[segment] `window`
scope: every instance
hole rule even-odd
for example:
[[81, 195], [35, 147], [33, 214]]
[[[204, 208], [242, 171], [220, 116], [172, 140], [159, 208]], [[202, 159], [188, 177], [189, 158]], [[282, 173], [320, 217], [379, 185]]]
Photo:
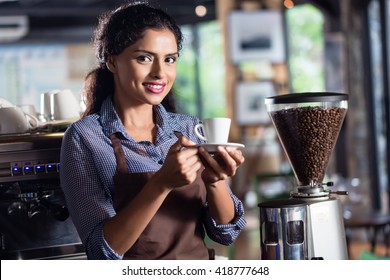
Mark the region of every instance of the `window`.
[[325, 91], [324, 67], [324, 63], [323, 59], [324, 51], [323, 47], [324, 43], [323, 30], [324, 20], [322, 12], [310, 4], [296, 6], [292, 9], [286, 10], [286, 16], [288, 43], [288, 56], [291, 86], [291, 91], [296, 92], [321, 91]]
[[183, 26], [182, 29], [185, 37], [181, 56], [178, 63], [177, 76], [174, 88], [178, 105], [178, 111], [197, 116], [201, 118], [210, 117], [225, 116], [226, 113], [225, 108], [225, 70], [223, 48], [223, 37], [220, 25], [217, 21], [211, 21], [209, 22], [187, 26]]

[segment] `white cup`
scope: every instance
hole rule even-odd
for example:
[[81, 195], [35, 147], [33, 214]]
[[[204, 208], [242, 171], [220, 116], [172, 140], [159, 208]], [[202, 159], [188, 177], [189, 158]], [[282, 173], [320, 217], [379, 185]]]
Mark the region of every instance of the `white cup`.
[[53, 91], [46, 92], [41, 94], [40, 107], [40, 116], [42, 121], [49, 121], [54, 120], [54, 112], [53, 95], [56, 93], [60, 92], [60, 90], [51, 90]]
[[0, 134], [13, 134], [26, 133], [33, 129], [37, 127], [39, 123], [36, 117], [33, 116], [22, 111], [22, 109], [16, 106], [8, 107], [0, 108]]
[[[206, 118], [202, 123], [195, 125], [194, 130], [195, 134], [201, 139], [206, 141], [210, 144], [224, 144], [228, 143], [228, 139], [230, 130], [231, 120], [230, 118]], [[202, 128], [203, 134], [199, 133], [199, 128]]]
[[61, 91], [54, 94], [53, 95], [54, 118], [56, 120], [63, 120], [75, 118], [79, 118], [81, 109], [80, 110], [80, 105], [77, 99], [73, 93], [73, 92], [67, 89]]
[[75, 118], [79, 118], [81, 109], [79, 103], [77, 99], [74, 95], [72, 91], [66, 89], [64, 90], [55, 90], [45, 93], [41, 95], [41, 116], [47, 121], [59, 120], [63, 120]]

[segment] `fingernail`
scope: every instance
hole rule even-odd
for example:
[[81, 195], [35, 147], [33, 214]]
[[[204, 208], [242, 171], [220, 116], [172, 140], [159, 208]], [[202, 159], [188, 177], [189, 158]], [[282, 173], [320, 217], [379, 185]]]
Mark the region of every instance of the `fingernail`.
[[173, 132], [176, 136], [178, 139], [181, 135], [182, 137], [182, 133], [178, 131], [173, 131]]

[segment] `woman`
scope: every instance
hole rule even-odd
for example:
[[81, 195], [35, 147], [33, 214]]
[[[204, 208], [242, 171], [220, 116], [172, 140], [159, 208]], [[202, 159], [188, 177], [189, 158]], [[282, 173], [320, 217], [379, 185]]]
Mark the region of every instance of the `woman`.
[[231, 192], [225, 180], [245, 161], [240, 151], [219, 147], [218, 154], [214, 158], [202, 148], [190, 147], [199, 141], [194, 135], [193, 128], [200, 121], [196, 118], [170, 112], [161, 104], [166, 104], [176, 75], [176, 63], [181, 47], [182, 33], [171, 17], [161, 10], [142, 4], [127, 4], [101, 17], [94, 38], [99, 66], [88, 74], [85, 85], [87, 107], [83, 118], [69, 127], [64, 136], [61, 154], [61, 183], [71, 216], [85, 247], [89, 259], [209, 259], [208, 251], [203, 240], [206, 231], [210, 238], [225, 245], [232, 244], [245, 224], [242, 204]]

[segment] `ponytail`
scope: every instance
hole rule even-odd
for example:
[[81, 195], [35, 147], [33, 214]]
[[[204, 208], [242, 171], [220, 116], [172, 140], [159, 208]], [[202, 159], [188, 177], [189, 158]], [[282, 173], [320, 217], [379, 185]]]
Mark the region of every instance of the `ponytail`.
[[86, 108], [83, 114], [83, 117], [95, 113], [99, 112], [102, 104], [105, 99], [110, 95], [114, 94], [114, 81], [113, 74], [105, 67], [97, 67], [89, 72], [86, 76], [84, 82], [83, 97], [85, 102]]

